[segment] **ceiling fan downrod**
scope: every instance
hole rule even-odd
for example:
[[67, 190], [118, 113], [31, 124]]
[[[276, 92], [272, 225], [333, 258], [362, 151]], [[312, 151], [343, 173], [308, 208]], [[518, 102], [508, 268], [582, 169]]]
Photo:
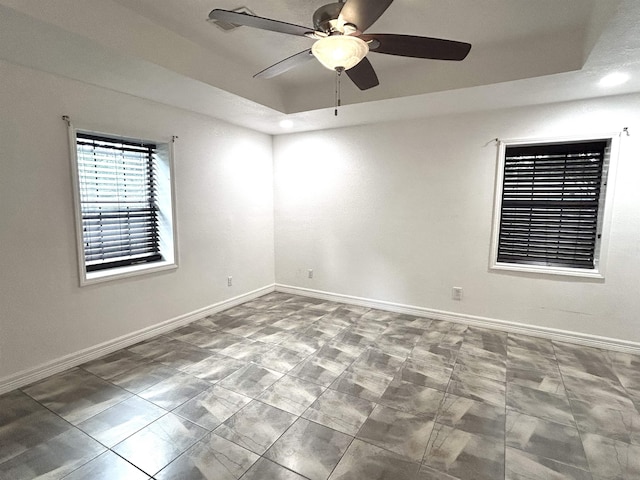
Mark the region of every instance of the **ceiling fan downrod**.
[[338, 109], [341, 105], [340, 90], [340, 81], [342, 72], [345, 70], [344, 67], [336, 67], [335, 71], [336, 71], [335, 94], [335, 103], [334, 116], [338, 116]]

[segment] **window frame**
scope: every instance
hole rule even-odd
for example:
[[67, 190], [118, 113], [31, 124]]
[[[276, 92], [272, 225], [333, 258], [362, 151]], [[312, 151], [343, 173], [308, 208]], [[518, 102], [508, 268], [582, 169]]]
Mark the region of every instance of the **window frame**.
[[[83, 286], [158, 272], [178, 269], [178, 254], [174, 160], [174, 138], [168, 141], [154, 140], [77, 127], [68, 122], [68, 134], [70, 153], [76, 234], [76, 245], [80, 286]], [[77, 140], [77, 133], [102, 137], [119, 141], [139, 142], [156, 145], [156, 152], [160, 152], [158, 164], [158, 184], [156, 188], [161, 191], [156, 194], [157, 203], [161, 204], [159, 209], [163, 218], [159, 223], [161, 260], [138, 264], [123, 266], [116, 266], [87, 272], [85, 257], [82, 210], [82, 198], [78, 163]]]
[[[507, 271], [549, 275], [557, 275], [598, 279], [604, 279], [606, 270], [607, 256], [613, 207], [620, 133], [607, 133], [558, 137], [497, 140], [498, 145], [494, 202], [489, 267], [489, 271]], [[501, 215], [502, 211], [505, 158], [507, 147], [516, 146], [532, 146], [541, 145], [586, 142], [592, 141], [606, 141], [609, 145], [609, 153], [605, 155], [602, 176], [602, 187], [599, 199], [598, 221], [594, 253], [594, 265], [593, 269], [502, 262], [498, 262], [498, 253]]]

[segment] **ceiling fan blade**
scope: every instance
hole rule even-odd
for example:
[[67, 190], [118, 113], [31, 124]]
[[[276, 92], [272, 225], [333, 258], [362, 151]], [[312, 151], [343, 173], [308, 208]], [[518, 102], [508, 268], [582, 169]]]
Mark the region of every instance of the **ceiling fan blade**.
[[266, 79], [274, 77], [294, 68], [315, 58], [311, 52], [311, 48], [301, 52], [300, 52], [285, 59], [269, 67], [254, 75], [254, 78], [264, 78]]
[[360, 90], [366, 90], [379, 85], [379, 81], [373, 67], [367, 58], [365, 56], [357, 65], [346, 71], [347, 75]]
[[394, 0], [347, 0], [341, 11], [340, 16], [344, 21], [355, 25], [360, 32], [363, 32], [367, 29], [380, 17]]
[[299, 36], [304, 36], [313, 32], [312, 28], [305, 27], [280, 21], [252, 15], [245, 13], [218, 9], [214, 9], [209, 14], [209, 20], [218, 20], [237, 25], [247, 26], [260, 29], [281, 33]]
[[471, 44], [463, 42], [419, 36], [391, 34], [364, 34], [359, 37], [366, 42], [370, 42], [370, 51], [379, 53], [409, 57], [443, 60], [452, 60], [459, 61], [465, 59], [471, 48]]

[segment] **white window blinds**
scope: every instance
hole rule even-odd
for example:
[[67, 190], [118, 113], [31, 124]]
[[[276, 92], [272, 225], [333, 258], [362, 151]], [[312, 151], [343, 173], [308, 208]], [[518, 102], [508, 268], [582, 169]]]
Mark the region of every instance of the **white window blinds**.
[[77, 132], [76, 137], [77, 157], [85, 262], [87, 272], [162, 260], [159, 248], [158, 217], [155, 157], [158, 149], [155, 144], [132, 141]]

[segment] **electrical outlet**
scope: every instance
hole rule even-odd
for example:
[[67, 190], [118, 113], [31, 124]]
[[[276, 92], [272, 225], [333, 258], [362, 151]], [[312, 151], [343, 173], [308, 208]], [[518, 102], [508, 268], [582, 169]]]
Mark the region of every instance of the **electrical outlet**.
[[452, 299], [457, 301], [461, 301], [463, 298], [463, 288], [461, 287], [452, 287]]
[[232, 285], [232, 276], [229, 276], [227, 279], [227, 283], [228, 287], [231, 287]]
[[313, 269], [309, 269], [308, 272], [308, 278], [311, 279], [313, 278]]

